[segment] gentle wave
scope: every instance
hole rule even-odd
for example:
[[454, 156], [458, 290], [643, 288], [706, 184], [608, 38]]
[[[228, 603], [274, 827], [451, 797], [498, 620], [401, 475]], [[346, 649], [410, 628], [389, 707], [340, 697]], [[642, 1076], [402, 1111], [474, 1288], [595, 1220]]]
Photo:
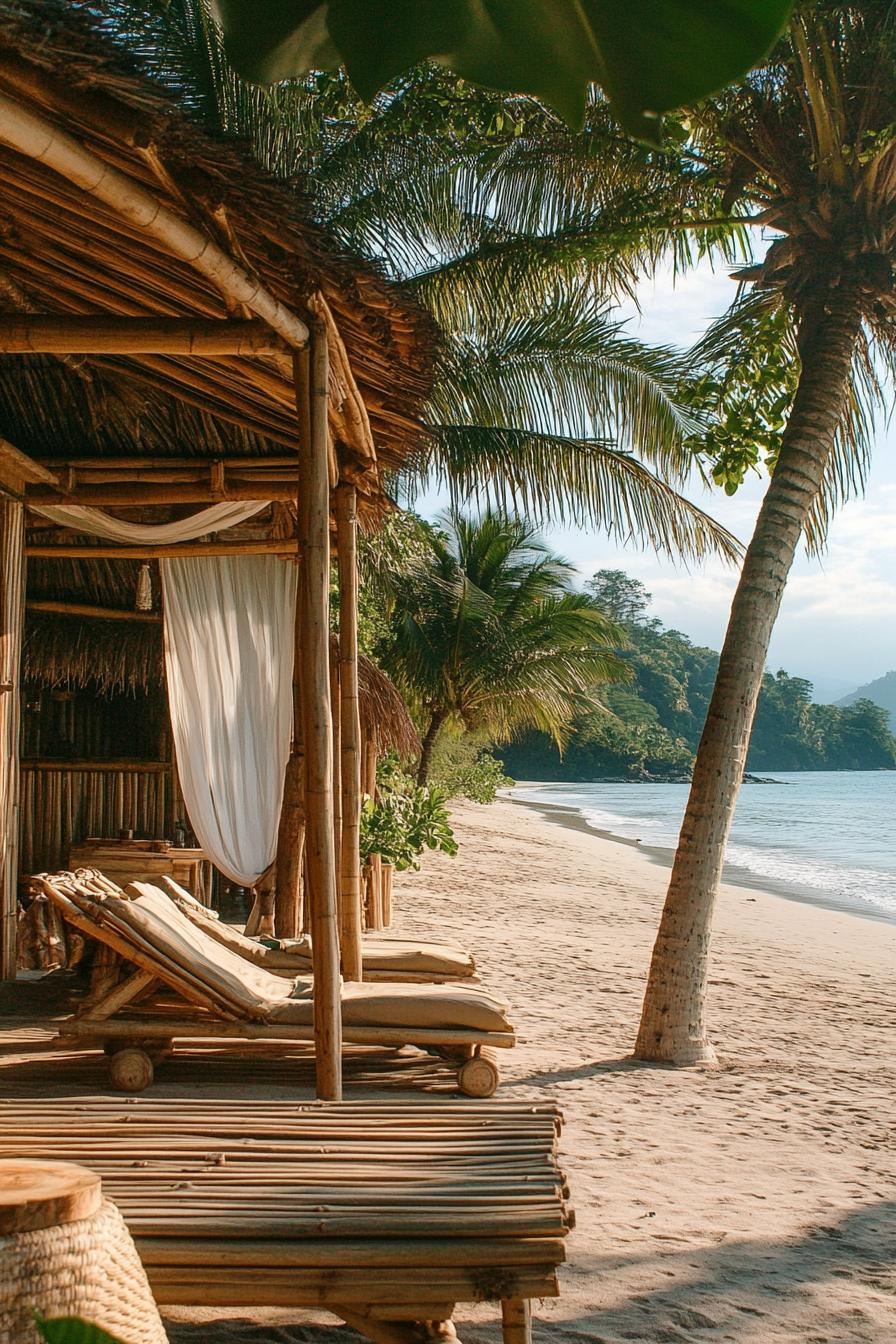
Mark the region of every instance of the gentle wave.
[[[803, 774], [775, 774], [776, 784], [745, 784], [742, 789], [727, 855], [726, 877], [732, 881], [752, 881], [789, 896], [817, 899], [863, 913], [896, 919], [896, 772], [815, 772]], [[659, 850], [674, 850], [688, 791], [686, 784], [593, 784], [543, 784], [514, 788], [514, 797], [574, 808], [591, 827]]]

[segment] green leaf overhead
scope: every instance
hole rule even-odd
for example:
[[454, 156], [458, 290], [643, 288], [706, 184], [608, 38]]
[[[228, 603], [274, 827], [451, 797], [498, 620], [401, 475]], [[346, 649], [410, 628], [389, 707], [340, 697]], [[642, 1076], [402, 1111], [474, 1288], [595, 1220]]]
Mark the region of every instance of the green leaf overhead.
[[63, 1317], [48, 1319], [37, 1313], [35, 1320], [35, 1325], [40, 1336], [49, 1344], [123, 1344], [120, 1340], [94, 1324], [77, 1317]]
[[644, 138], [656, 138], [660, 114], [697, 101], [739, 76], [762, 58], [781, 32], [793, 0], [627, 0], [500, 0], [265, 0], [215, 0], [215, 10], [224, 30], [228, 55], [238, 72], [252, 81], [270, 84], [312, 69], [344, 64], [355, 87], [365, 99], [410, 68], [427, 59], [436, 60], [472, 82], [540, 97], [576, 126], [582, 122], [589, 82], [600, 84], [626, 128]]

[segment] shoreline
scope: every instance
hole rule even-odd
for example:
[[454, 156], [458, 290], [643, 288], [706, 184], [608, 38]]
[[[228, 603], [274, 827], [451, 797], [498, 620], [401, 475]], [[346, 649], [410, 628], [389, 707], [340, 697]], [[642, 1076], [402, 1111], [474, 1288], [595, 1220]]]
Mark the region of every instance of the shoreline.
[[[817, 889], [759, 876], [744, 868], [726, 861], [723, 874], [723, 885], [743, 891], [760, 892], [773, 898], [833, 911], [892, 927], [896, 924], [896, 915], [870, 906], [862, 907], [851, 901], [821, 892]], [[649, 863], [670, 871], [674, 858], [674, 848], [645, 844], [640, 841], [591, 824], [577, 807], [518, 797], [511, 789], [498, 791], [503, 801], [536, 811], [547, 821], [569, 829], [599, 837], [607, 842], [633, 849], [642, 854]], [[514, 789], [539, 788], [545, 787], [540, 781], [522, 781], [515, 784]]]

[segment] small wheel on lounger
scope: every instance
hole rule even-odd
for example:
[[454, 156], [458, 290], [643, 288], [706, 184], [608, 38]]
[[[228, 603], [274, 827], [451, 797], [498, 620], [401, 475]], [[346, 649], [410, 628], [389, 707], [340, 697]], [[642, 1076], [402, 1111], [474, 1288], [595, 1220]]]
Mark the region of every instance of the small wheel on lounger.
[[467, 1096], [477, 1098], [486, 1098], [492, 1096], [496, 1090], [500, 1079], [499, 1069], [494, 1060], [488, 1055], [481, 1053], [465, 1061], [458, 1071], [458, 1084], [461, 1091]]
[[152, 1060], [145, 1050], [129, 1047], [115, 1052], [109, 1060], [109, 1075], [112, 1086], [117, 1090], [130, 1093], [141, 1092], [150, 1086], [153, 1080], [154, 1072]]

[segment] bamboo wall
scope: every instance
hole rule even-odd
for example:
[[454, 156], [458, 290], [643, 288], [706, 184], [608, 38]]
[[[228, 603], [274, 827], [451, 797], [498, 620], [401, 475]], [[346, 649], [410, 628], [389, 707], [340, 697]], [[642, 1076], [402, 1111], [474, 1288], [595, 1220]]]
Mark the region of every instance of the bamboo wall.
[[183, 802], [170, 765], [164, 763], [104, 762], [43, 763], [23, 761], [21, 766], [19, 871], [22, 876], [37, 872], [57, 870], [67, 865], [70, 845], [94, 836], [116, 838], [122, 830], [131, 829], [139, 836], [172, 839], [175, 818], [184, 816]]
[[23, 758], [43, 761], [67, 759], [96, 762], [105, 760], [166, 761], [170, 755], [166, 705], [160, 692], [101, 696], [89, 689], [66, 690], [41, 688], [33, 683], [25, 683], [21, 750]]

